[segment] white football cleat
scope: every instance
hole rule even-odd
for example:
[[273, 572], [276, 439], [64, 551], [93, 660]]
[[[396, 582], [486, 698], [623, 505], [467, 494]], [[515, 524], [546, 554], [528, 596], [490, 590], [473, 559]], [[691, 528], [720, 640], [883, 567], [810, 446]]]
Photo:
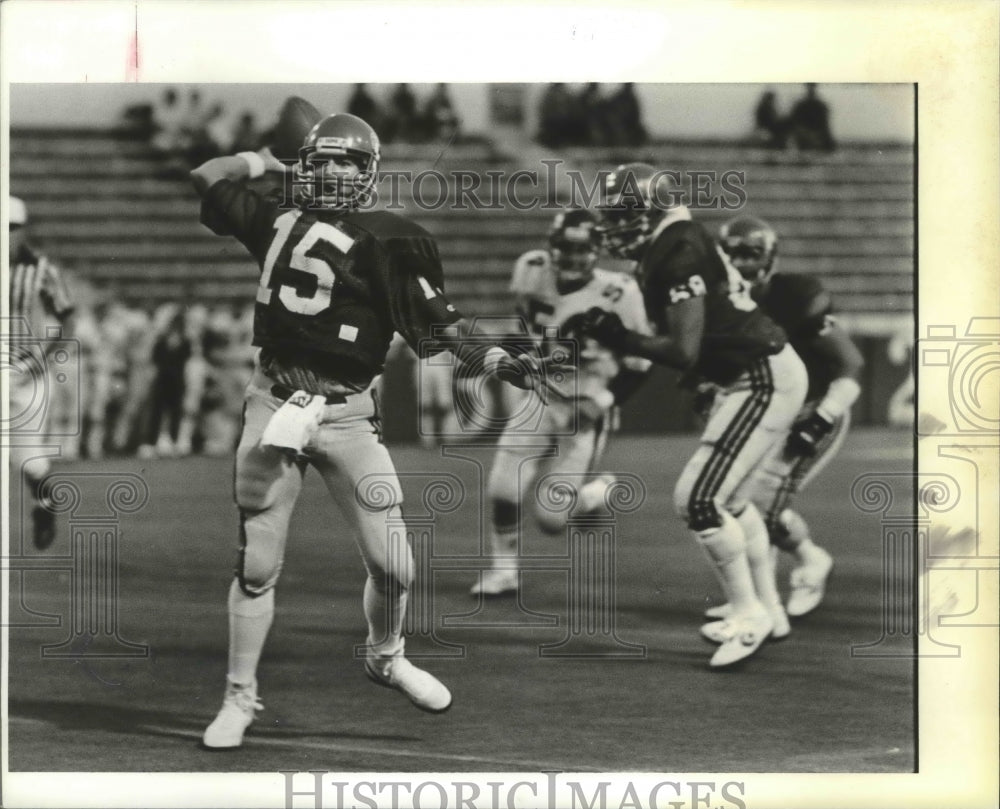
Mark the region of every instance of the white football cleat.
[[609, 474], [602, 474], [581, 487], [578, 492], [578, 500], [580, 511], [584, 513], [594, 512], [605, 505], [607, 493], [610, 487], [616, 483], [616, 478]]
[[703, 624], [699, 630], [700, 634], [707, 640], [713, 643], [722, 644], [731, 638], [735, 629], [735, 625], [727, 619], [719, 619]]
[[707, 618], [715, 620], [728, 618], [732, 613], [732, 606], [728, 603], [725, 603], [705, 609], [703, 614]]
[[817, 553], [815, 561], [794, 568], [790, 575], [791, 590], [786, 608], [787, 615], [793, 617], [801, 617], [816, 609], [824, 598], [827, 581], [833, 566], [833, 560], [829, 553], [821, 548], [816, 548]]
[[365, 663], [365, 674], [377, 685], [401, 691], [418, 709], [431, 713], [441, 713], [448, 710], [452, 703], [452, 696], [449, 690], [432, 674], [415, 666], [402, 653], [389, 657], [381, 657], [370, 654]]
[[758, 651], [761, 646], [770, 635], [774, 625], [769, 613], [765, 610], [745, 615], [734, 615], [724, 623], [731, 624], [725, 628], [725, 638], [710, 660], [710, 668], [720, 669], [737, 663], [751, 656]]
[[791, 633], [791, 628], [786, 611], [780, 602], [770, 605], [765, 605], [771, 618], [773, 625], [770, 636], [770, 640], [784, 640]]
[[213, 722], [208, 726], [203, 736], [203, 744], [206, 748], [217, 749], [232, 749], [242, 746], [244, 733], [255, 718], [255, 712], [264, 708], [257, 696], [256, 683], [246, 686], [238, 686], [228, 680], [222, 708]]
[[[701, 635], [707, 640], [714, 643], [721, 644], [732, 638], [735, 633], [737, 624], [726, 617], [702, 625], [699, 630]], [[771, 618], [773, 626], [769, 638], [774, 641], [786, 639], [792, 630], [784, 609], [780, 603], [766, 607]], [[732, 613], [730, 604], [725, 604], [716, 609], [725, 608], [725, 615], [730, 617]]]
[[476, 597], [480, 596], [497, 597], [516, 594], [519, 588], [518, 577], [518, 571], [514, 569], [492, 569], [482, 572], [480, 578], [470, 589], [470, 595]]

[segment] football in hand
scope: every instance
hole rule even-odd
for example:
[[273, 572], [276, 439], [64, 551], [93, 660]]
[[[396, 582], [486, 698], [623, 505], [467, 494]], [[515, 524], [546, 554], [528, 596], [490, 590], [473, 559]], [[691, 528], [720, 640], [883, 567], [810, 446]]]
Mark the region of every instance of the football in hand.
[[278, 120], [274, 128], [270, 145], [272, 153], [280, 160], [296, 160], [305, 137], [322, 116], [313, 104], [300, 97], [292, 96], [285, 101], [279, 113]]

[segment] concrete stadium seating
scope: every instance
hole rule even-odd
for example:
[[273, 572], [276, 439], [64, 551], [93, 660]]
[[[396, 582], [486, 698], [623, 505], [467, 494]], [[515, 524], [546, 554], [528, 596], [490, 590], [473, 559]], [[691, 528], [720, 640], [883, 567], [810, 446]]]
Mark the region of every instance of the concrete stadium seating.
[[[213, 236], [198, 223], [198, 200], [187, 181], [157, 178], [159, 162], [150, 148], [112, 131], [14, 129], [11, 133], [11, 191], [29, 204], [34, 241], [65, 266], [132, 301], [252, 299], [257, 272], [239, 244]], [[910, 146], [845, 146], [832, 155], [783, 153], [719, 143], [678, 143], [649, 147], [626, 154], [618, 150], [572, 150], [561, 156], [587, 176], [625, 160], [643, 160], [680, 171], [745, 172], [746, 212], [769, 219], [781, 235], [781, 266], [788, 270], [820, 274], [836, 296], [839, 310], [855, 314], [912, 315], [914, 268], [914, 166]], [[409, 184], [401, 183], [403, 209], [439, 238], [450, 297], [468, 314], [493, 314], [510, 310], [507, 289], [512, 262], [522, 251], [542, 245], [553, 210], [424, 210], [415, 204]], [[442, 151], [440, 146], [386, 146], [383, 168], [416, 172], [433, 167], [446, 174], [459, 170], [485, 178], [485, 172], [536, 168], [526, 157], [506, 155], [486, 144], [465, 144]], [[734, 211], [696, 210], [695, 215], [713, 229]], [[423, 188], [428, 198], [438, 197], [439, 187], [432, 180]]]

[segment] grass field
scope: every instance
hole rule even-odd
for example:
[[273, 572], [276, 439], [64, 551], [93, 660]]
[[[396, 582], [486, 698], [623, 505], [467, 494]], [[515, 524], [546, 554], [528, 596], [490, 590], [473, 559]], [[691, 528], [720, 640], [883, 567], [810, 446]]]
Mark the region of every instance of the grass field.
[[[715, 577], [671, 511], [669, 492], [696, 439], [688, 437], [621, 438], [608, 449], [606, 468], [639, 475], [649, 491], [643, 506], [615, 523], [615, 623], [620, 645], [600, 630], [577, 638], [584, 657], [542, 657], [538, 645], [556, 643], [567, 634], [567, 573], [559, 568], [524, 573], [522, 609], [511, 600], [478, 604], [466, 594], [480, 562], [481, 514], [477, 465], [408, 446], [392, 448], [411, 501], [434, 474], [447, 471], [463, 481], [466, 500], [434, 523], [433, 633], [409, 640], [408, 651], [439, 656], [422, 661], [452, 688], [455, 706], [443, 716], [428, 716], [412, 708], [401, 695], [373, 687], [364, 677], [353, 647], [364, 640], [361, 561], [317, 475], [311, 473], [298, 507], [277, 600], [277, 616], [259, 674], [264, 709], [240, 752], [211, 753], [198, 748], [200, 734], [219, 708], [225, 671], [226, 599], [236, 544], [230, 461], [208, 459], [82, 462], [55, 467], [79, 481], [85, 495], [103, 500], [100, 473], [136, 473], [148, 484], [149, 502], [120, 520], [118, 553], [118, 631], [121, 639], [148, 645], [148, 657], [43, 659], [41, 648], [68, 637], [71, 584], [69, 518], [61, 517], [59, 540], [44, 555], [25, 545], [33, 571], [12, 577], [12, 622], [34, 624], [10, 629], [9, 766], [12, 771], [428, 771], [911, 772], [915, 767], [915, 685], [911, 660], [851, 657], [851, 645], [879, 640], [883, 605], [881, 528], [876, 515], [862, 513], [850, 504], [850, 485], [862, 473], [909, 469], [909, 434], [857, 429], [830, 468], [798, 501], [819, 540], [838, 560], [827, 599], [818, 611], [796, 623], [788, 641], [768, 644], [738, 671], [714, 674], [706, 667], [712, 648], [697, 635], [703, 607], [718, 600]], [[529, 523], [523, 548], [528, 555], [565, 558], [567, 539], [544, 537]], [[531, 613], [555, 615], [558, 625], [537, 626]], [[41, 614], [63, 616], [60, 626], [42, 626]], [[485, 446], [468, 453], [488, 465], [491, 453]], [[641, 655], [615, 658], [611, 653], [627, 648]], [[15, 514], [12, 555], [20, 542]]]

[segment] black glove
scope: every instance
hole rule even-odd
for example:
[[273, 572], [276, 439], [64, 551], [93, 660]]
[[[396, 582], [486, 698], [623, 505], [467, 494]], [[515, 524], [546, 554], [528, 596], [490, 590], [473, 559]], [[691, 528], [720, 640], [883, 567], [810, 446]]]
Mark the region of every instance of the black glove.
[[583, 335], [591, 337], [606, 347], [613, 349], [619, 349], [624, 347], [624, 343], [629, 331], [617, 314], [598, 307], [593, 307], [582, 316], [577, 328]]
[[832, 431], [834, 425], [818, 413], [813, 414], [794, 423], [786, 443], [786, 450], [790, 455], [810, 457], [816, 454], [818, 442]]

